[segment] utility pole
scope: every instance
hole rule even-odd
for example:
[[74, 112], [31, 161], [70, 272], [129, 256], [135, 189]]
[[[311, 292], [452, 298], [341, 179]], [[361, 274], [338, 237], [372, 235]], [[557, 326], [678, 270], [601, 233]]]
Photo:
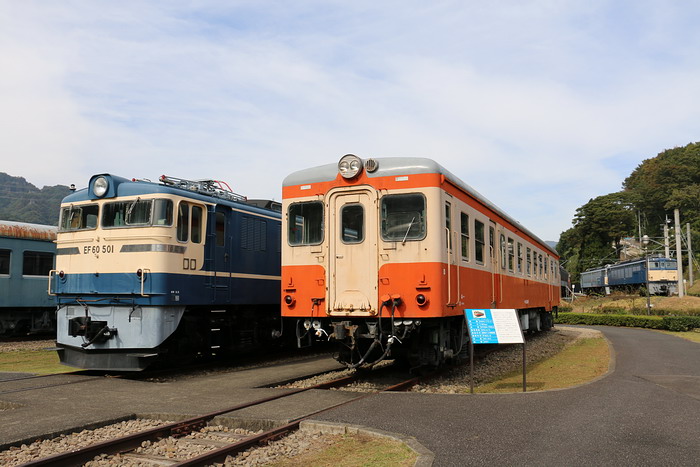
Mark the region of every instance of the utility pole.
[[678, 283], [678, 295], [680, 298], [684, 297], [683, 266], [682, 261], [681, 229], [680, 222], [680, 216], [679, 209], [674, 209], [675, 230], [676, 250], [677, 267]]
[[692, 287], [694, 281], [693, 266], [692, 262], [693, 258], [692, 254], [691, 235], [690, 223], [686, 223], [687, 231], [687, 237], [688, 257], [688, 261], [689, 281], [688, 283], [689, 287]]
[[663, 226], [664, 234], [664, 242], [665, 254], [665, 258], [670, 258], [670, 249], [669, 234], [669, 230], [668, 226], [670, 222], [670, 218], [669, 220], [667, 215], [666, 218], [665, 222]]

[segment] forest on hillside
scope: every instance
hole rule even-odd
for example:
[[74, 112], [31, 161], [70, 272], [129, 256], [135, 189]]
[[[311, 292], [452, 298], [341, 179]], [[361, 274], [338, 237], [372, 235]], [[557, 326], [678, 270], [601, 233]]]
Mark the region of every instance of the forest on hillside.
[[0, 220], [14, 221], [50, 225], [58, 225], [59, 209], [61, 200], [71, 192], [69, 187], [61, 185], [51, 186], [45, 186], [41, 190], [21, 177], [16, 177], [0, 172]]
[[[653, 240], [649, 246], [651, 253], [663, 252], [663, 247], [653, 241], [663, 242], [663, 226], [667, 218], [673, 221], [675, 208], [679, 209], [683, 234], [685, 236], [686, 222], [691, 224], [691, 241], [694, 251], [700, 250], [700, 143], [691, 143], [685, 146], [666, 150], [654, 157], [643, 161], [624, 181], [620, 191], [596, 197], [577, 209], [571, 228], [562, 233], [557, 248], [561, 256], [563, 265], [572, 275], [572, 282], [577, 282], [581, 272], [589, 268], [617, 262], [622, 248], [623, 239], [633, 237], [638, 240], [640, 228], [642, 235], [648, 235]], [[671, 230], [671, 244], [674, 251], [673, 230]]]

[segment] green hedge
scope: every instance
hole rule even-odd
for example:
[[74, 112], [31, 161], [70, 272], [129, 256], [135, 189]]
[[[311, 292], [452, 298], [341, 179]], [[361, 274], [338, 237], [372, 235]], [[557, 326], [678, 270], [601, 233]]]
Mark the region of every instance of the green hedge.
[[611, 326], [634, 327], [668, 330], [671, 331], [688, 331], [695, 328], [700, 328], [700, 317], [694, 316], [650, 316], [628, 315], [598, 314], [586, 313], [560, 313], [554, 323], [563, 324], [606, 325]]

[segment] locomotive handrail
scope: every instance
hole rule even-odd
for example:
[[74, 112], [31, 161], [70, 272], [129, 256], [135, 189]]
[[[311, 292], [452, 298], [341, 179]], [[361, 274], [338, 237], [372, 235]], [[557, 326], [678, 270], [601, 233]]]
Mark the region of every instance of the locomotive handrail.
[[150, 274], [150, 269], [142, 268], [142, 273], [140, 279], [141, 287], [140, 291], [140, 295], [144, 297], [148, 297], [151, 295], [149, 294], [144, 294], [144, 288], [145, 280], [147, 273]]
[[49, 271], [48, 276], [48, 287], [47, 292], [49, 296], [54, 296], [58, 295], [56, 293], [52, 293], [51, 290], [52, 275], [53, 273], [57, 273], [58, 271], [54, 269], [53, 269]]

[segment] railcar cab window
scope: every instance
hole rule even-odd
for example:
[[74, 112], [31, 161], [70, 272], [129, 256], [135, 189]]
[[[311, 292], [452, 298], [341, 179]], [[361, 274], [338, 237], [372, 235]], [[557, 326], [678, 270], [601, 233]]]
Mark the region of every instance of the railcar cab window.
[[316, 201], [291, 204], [288, 209], [288, 241], [291, 246], [316, 245], [322, 243], [323, 239], [323, 203]]
[[0, 275], [9, 275], [10, 270], [11, 250], [7, 249], [0, 249]]
[[383, 196], [381, 202], [381, 227], [382, 239], [385, 241], [409, 241], [421, 240], [425, 238], [426, 234], [426, 207], [425, 197], [421, 194], [399, 194]]
[[60, 231], [65, 232], [69, 231], [88, 230], [96, 229], [98, 222], [99, 206], [96, 204], [87, 204], [78, 206], [72, 205], [61, 209]]
[[344, 243], [361, 243], [364, 239], [364, 207], [360, 204], [350, 204], [342, 206], [341, 210], [341, 238]]

